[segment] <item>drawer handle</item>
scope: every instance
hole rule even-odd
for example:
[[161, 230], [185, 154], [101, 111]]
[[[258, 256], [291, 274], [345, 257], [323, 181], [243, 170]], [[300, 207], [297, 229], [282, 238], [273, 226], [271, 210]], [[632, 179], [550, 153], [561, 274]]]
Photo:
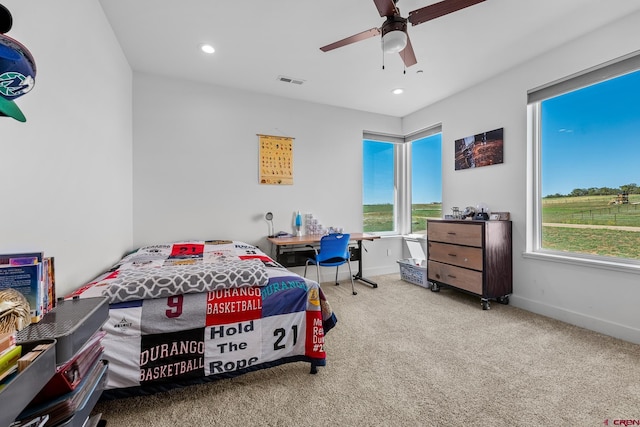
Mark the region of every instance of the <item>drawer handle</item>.
[[455, 279], [458, 278], [456, 276], [448, 274], [448, 277]]
[[457, 255], [455, 254], [450, 254], [452, 253], [448, 254], [449, 256], [453, 257], [457, 257]]
[[456, 235], [456, 233], [454, 232], [449, 231], [447, 234], [452, 235]]

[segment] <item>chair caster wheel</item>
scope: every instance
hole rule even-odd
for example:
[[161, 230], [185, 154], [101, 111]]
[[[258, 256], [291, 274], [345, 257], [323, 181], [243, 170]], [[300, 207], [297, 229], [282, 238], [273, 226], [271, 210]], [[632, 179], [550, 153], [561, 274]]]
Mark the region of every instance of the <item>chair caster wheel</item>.
[[355, 291], [352, 292], [353, 295], [357, 295], [357, 292]]

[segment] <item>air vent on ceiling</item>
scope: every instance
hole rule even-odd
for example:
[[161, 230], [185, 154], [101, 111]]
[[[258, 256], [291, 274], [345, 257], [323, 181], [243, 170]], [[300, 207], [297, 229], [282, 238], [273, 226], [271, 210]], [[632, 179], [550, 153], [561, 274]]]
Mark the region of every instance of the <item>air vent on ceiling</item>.
[[280, 75], [277, 79], [282, 82], [295, 84], [300, 85], [304, 84], [304, 80]]

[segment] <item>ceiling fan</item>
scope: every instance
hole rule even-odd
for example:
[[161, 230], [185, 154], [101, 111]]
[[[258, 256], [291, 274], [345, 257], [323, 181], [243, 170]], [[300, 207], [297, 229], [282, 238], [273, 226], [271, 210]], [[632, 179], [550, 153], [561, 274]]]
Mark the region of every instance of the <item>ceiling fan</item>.
[[407, 32], [407, 21], [414, 26], [485, 1], [486, 0], [444, 0], [410, 12], [407, 19], [402, 17], [399, 10], [396, 6], [397, 0], [373, 0], [381, 16], [387, 18], [380, 28], [373, 28], [343, 39], [320, 48], [324, 53], [344, 46], [382, 34], [382, 48], [385, 53], [399, 53], [407, 68], [417, 63], [416, 57]]

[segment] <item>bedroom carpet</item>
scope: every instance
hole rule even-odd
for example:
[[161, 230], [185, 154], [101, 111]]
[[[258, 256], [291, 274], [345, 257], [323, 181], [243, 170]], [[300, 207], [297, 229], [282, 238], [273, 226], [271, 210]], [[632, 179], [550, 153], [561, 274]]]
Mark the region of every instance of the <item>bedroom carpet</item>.
[[327, 283], [322, 286], [338, 318], [338, 325], [326, 335], [327, 366], [320, 368], [318, 375], [310, 375], [308, 363], [294, 363], [252, 373], [233, 379], [192, 386], [155, 395], [100, 402], [95, 409], [107, 423], [107, 427], [257, 426], [600, 426], [626, 420], [640, 421], [640, 346], [589, 331], [505, 305], [492, 303], [489, 311], [483, 311], [478, 298], [449, 289], [436, 293], [400, 280], [399, 274], [374, 277], [380, 285], [377, 289], [357, 283], [358, 296], [351, 295], [349, 282], [337, 286]]

